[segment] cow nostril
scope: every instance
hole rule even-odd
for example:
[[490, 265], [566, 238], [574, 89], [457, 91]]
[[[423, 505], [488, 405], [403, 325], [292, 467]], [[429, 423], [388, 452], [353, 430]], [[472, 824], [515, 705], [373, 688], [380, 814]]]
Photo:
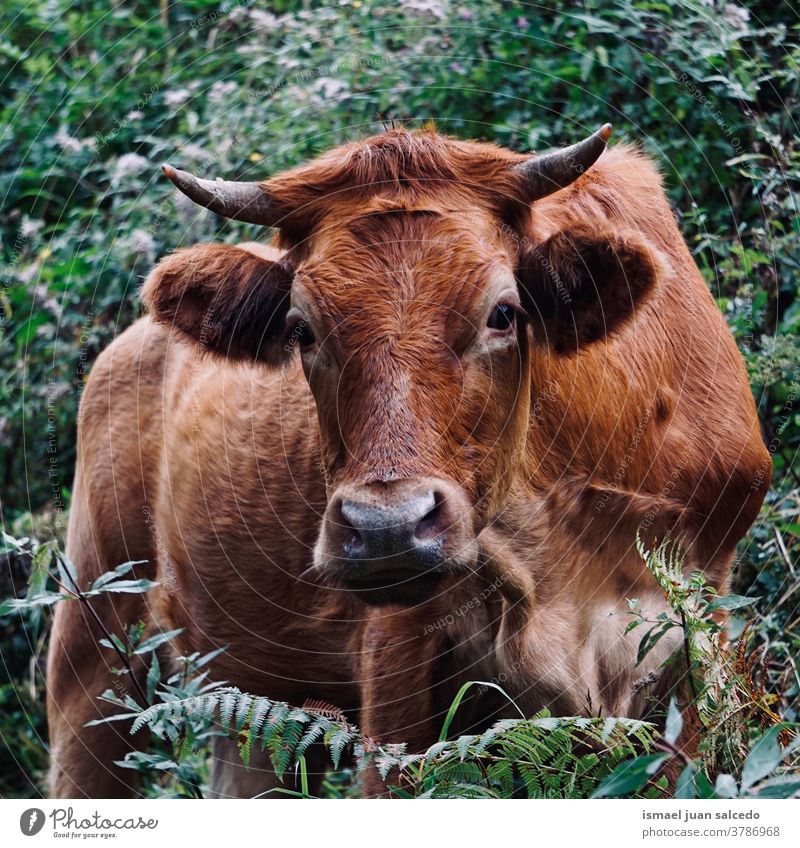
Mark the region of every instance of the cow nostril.
[[418, 540], [425, 541], [443, 534], [448, 528], [448, 514], [446, 509], [444, 496], [438, 492], [433, 493], [434, 502], [433, 506], [419, 521], [414, 531], [414, 537]]
[[340, 502], [337, 512], [336, 525], [342, 546], [346, 551], [354, 553], [359, 551], [364, 546], [363, 537], [359, 531], [350, 520], [346, 517], [345, 512], [346, 507], [345, 502]]

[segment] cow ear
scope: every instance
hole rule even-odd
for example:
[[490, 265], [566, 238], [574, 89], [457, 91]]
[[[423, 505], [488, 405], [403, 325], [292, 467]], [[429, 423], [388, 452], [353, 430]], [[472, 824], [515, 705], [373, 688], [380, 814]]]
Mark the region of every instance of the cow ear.
[[666, 263], [662, 254], [641, 236], [633, 232], [609, 233], [585, 229], [558, 232], [539, 245], [522, 249], [518, 273], [522, 301], [531, 318], [535, 338], [549, 345], [559, 353], [571, 353], [583, 346], [605, 337], [624, 325], [634, 314], [636, 308], [654, 289]]
[[247, 250], [224, 244], [206, 244], [178, 251], [161, 261], [144, 282], [141, 297], [155, 320], [171, 328], [203, 349], [236, 360], [258, 360], [277, 365], [287, 358], [283, 346], [293, 273], [291, 267], [283, 261], [272, 261]]

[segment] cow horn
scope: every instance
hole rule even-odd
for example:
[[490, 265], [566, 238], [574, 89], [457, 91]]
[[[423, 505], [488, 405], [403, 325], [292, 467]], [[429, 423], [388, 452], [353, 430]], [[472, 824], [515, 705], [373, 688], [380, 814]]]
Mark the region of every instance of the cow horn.
[[228, 218], [258, 225], [271, 226], [282, 216], [277, 205], [260, 182], [227, 181], [222, 179], [210, 180], [198, 178], [187, 172], [176, 169], [165, 163], [162, 167], [163, 173], [173, 182], [178, 189], [192, 200], [218, 214]]
[[533, 202], [569, 185], [596, 162], [604, 150], [612, 129], [611, 124], [606, 123], [600, 129], [584, 140], [563, 149], [539, 156], [532, 157], [514, 166], [513, 170], [522, 175], [525, 180], [527, 202]]

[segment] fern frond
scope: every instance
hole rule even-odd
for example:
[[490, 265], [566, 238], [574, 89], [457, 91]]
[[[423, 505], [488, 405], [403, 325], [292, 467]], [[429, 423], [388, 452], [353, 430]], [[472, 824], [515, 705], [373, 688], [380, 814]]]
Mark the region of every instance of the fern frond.
[[404, 793], [417, 797], [510, 797], [522, 789], [530, 797], [586, 797], [620, 761], [652, 747], [655, 729], [646, 722], [621, 718], [554, 717], [544, 710], [531, 719], [502, 719], [480, 734], [435, 743], [424, 754], [408, 753], [405, 744], [384, 744], [361, 734], [355, 726], [342, 719], [343, 712], [321, 702], [308, 702], [305, 709], [245, 693], [231, 687], [218, 687], [183, 700], [166, 691], [159, 693], [165, 700], [136, 715], [131, 732], [147, 727], [167, 739], [199, 738], [204, 728], [222, 727], [238, 744], [243, 761], [247, 764], [256, 743], [267, 752], [279, 778], [302, 759], [313, 744], [325, 745], [335, 768], [339, 768], [346, 751], [352, 749], [357, 775], [374, 766], [383, 777], [396, 776]]
[[252, 706], [255, 699], [250, 694], [242, 693], [237, 699], [235, 711], [235, 724], [236, 730], [241, 731], [249, 717]]
[[332, 731], [326, 739], [334, 767], [338, 769], [342, 757], [346, 749], [353, 739], [353, 733], [347, 728], [332, 728]]
[[347, 719], [343, 711], [337, 707], [321, 700], [313, 699], [307, 699], [303, 704], [301, 709], [306, 713], [322, 717], [334, 722], [347, 723]]
[[231, 726], [231, 722], [239, 700], [238, 696], [242, 694], [237, 691], [229, 690], [223, 693], [219, 703], [220, 721], [224, 730], [229, 730]]
[[330, 724], [328, 717], [324, 716], [317, 716], [311, 723], [305, 731], [297, 746], [296, 755], [298, 758], [304, 755], [311, 745], [321, 740]]

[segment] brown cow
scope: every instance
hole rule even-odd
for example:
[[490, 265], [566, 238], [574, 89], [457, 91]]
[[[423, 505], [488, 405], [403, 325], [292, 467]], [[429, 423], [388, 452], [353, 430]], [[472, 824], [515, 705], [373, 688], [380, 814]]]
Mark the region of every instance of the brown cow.
[[[637, 632], [625, 636], [628, 598], [637, 597], [650, 616], [665, 610], [665, 602], [634, 548], [638, 529], [649, 542], [671, 533], [715, 586], [725, 589], [736, 544], [757, 515], [771, 470], [740, 355], [677, 229], [654, 166], [630, 146], [603, 152], [610, 126], [583, 142], [547, 156], [527, 157], [488, 144], [453, 140], [431, 131], [396, 130], [334, 150], [313, 162], [259, 184], [211, 182], [165, 167], [166, 173], [189, 197], [223, 215], [279, 228], [276, 246], [209, 244], [182, 250], [160, 262], [142, 288], [149, 315], [127, 330], [98, 359], [83, 398], [68, 550], [84, 583], [124, 560], [149, 560], [140, 572], [162, 582], [148, 597], [118, 596], [95, 607], [113, 631], [142, 617], [154, 628], [185, 628], [175, 647], [185, 653], [227, 646], [212, 674], [246, 690], [297, 703], [316, 697], [352, 712], [370, 735], [422, 749], [436, 739], [452, 695], [465, 680], [498, 680], [528, 714], [546, 705], [559, 714], [642, 715], [649, 681], [676, 643], [667, 637], [636, 667]], [[49, 661], [52, 791], [56, 796], [130, 794], [130, 774], [112, 765], [132, 743], [122, 726], [83, 727], [104, 710], [95, 697], [115, 680], [108, 670], [114, 658], [96, 647], [98, 632], [77, 604], [63, 603], [57, 611]], [[271, 785], [267, 773], [235, 766], [235, 754], [220, 744], [213, 779], [216, 794], [253, 794]], [[486, 723], [499, 706], [486, 694], [473, 698], [463, 721]], [[365, 790], [383, 789], [373, 774]]]

